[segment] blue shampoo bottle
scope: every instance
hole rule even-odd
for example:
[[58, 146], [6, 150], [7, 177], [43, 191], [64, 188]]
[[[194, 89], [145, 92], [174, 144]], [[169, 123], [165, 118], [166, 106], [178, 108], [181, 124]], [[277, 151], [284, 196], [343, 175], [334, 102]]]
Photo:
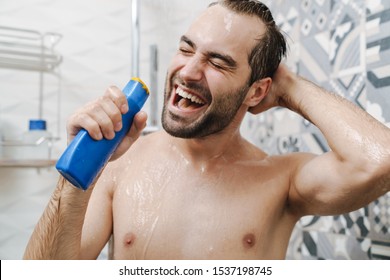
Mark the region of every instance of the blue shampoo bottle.
[[71, 142], [58, 161], [56, 165], [57, 170], [61, 173], [64, 178], [77, 187], [86, 190], [91, 184], [105, 165], [117, 147], [129, 130], [132, 124], [135, 114], [141, 110], [149, 95], [149, 91], [146, 85], [138, 78], [132, 78], [123, 90], [128, 102], [129, 110], [126, 114], [122, 115], [122, 129], [116, 133], [114, 138], [110, 140], [104, 138], [98, 141], [91, 138], [86, 130], [82, 129]]

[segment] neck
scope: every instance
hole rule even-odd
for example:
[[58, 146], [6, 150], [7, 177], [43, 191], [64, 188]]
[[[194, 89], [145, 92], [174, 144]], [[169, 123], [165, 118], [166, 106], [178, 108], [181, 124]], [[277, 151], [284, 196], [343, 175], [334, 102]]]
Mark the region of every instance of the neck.
[[230, 125], [220, 132], [205, 137], [199, 138], [185, 139], [172, 137], [172, 144], [176, 146], [187, 160], [194, 164], [199, 164], [203, 166], [208, 163], [215, 162], [219, 160], [228, 161], [236, 155], [243, 140], [240, 133], [240, 125], [245, 114], [245, 111], [238, 113]]
[[236, 132], [232, 134], [220, 133], [208, 136], [203, 138], [193, 139], [177, 139], [177, 142], [184, 153], [189, 156], [192, 161], [197, 162], [202, 162], [229, 156], [239, 144], [241, 139], [241, 136], [239, 132]]

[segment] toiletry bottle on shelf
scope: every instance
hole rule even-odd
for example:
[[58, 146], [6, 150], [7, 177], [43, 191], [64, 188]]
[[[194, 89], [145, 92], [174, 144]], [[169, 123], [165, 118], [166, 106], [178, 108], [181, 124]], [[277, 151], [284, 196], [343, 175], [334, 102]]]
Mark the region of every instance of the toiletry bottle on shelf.
[[50, 144], [51, 138], [51, 133], [47, 131], [46, 126], [46, 121], [41, 119], [30, 119], [29, 122], [29, 130], [23, 134], [22, 139], [21, 159], [26, 160], [49, 160], [50, 158], [51, 142]]
[[122, 115], [122, 129], [116, 133], [114, 138], [110, 140], [104, 138], [98, 141], [91, 138], [86, 130], [82, 129], [76, 136], [69, 145], [58, 161], [56, 165], [57, 170], [70, 182], [77, 187], [86, 190], [95, 179], [101, 170], [105, 165], [117, 147], [129, 130], [133, 121], [134, 116], [142, 107], [146, 101], [149, 95], [149, 91], [146, 85], [138, 78], [132, 78], [123, 90], [128, 102], [129, 110], [126, 114]]

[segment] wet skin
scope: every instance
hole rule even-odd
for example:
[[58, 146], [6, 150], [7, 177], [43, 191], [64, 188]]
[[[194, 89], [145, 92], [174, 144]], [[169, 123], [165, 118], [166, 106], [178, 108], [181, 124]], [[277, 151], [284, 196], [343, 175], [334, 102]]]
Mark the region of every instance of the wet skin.
[[[112, 192], [113, 238], [111, 258], [116, 259], [283, 259], [291, 232], [297, 219], [286, 207], [288, 176], [280, 173], [281, 166], [289, 164], [288, 160], [278, 157], [270, 158], [251, 145], [238, 145], [233, 152], [209, 159], [199, 166], [193, 165], [190, 155], [180, 152], [180, 143], [163, 131], [138, 140], [133, 148], [124, 156], [112, 164], [107, 174], [112, 172], [117, 174]], [[86, 227], [86, 232], [94, 229]]]
[[[286, 209], [290, 174], [280, 175], [280, 168], [288, 164], [288, 160], [270, 157], [241, 138], [238, 127], [251, 104], [256, 88], [245, 85], [251, 73], [247, 55], [263, 32], [263, 27], [257, 18], [234, 14], [225, 8], [217, 5], [206, 10], [181, 38], [178, 52], [173, 59], [167, 77], [163, 118], [164, 128], [177, 137], [176, 132], [191, 131], [191, 139], [175, 138], [163, 131], [140, 139], [120, 159], [111, 163], [104, 172], [92, 196], [83, 232], [86, 239], [84, 251], [96, 250], [96, 243], [102, 245], [112, 232], [113, 238], [111, 257], [115, 259], [284, 259], [291, 231], [299, 217]], [[105, 196], [104, 210], [113, 212], [104, 226], [89, 221], [96, 221], [96, 204], [100, 204]], [[108, 186], [109, 194], [102, 195], [100, 189]], [[103, 230], [104, 234], [100, 237], [95, 234]]]

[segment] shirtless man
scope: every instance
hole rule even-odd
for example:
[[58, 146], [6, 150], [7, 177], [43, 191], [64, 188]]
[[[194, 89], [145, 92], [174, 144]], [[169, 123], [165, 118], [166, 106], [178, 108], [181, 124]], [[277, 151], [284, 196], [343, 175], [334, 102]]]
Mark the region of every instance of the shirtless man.
[[[285, 42], [275, 26], [271, 14], [265, 6], [255, 1], [234, 1], [224, 0], [206, 9], [181, 38], [178, 51], [168, 70], [162, 119], [164, 130], [137, 139], [146, 122], [146, 114], [141, 112], [136, 117], [128, 136], [120, 145], [98, 180], [84, 193], [61, 178], [55, 191], [27, 246], [25, 259], [95, 259], [112, 235], [113, 241], [110, 256], [114, 259], [284, 259], [291, 233], [297, 221], [304, 215], [333, 215], [355, 210], [369, 203], [390, 190], [390, 130], [354, 105], [293, 74], [279, 63], [285, 51]], [[257, 114], [276, 106], [283, 106], [300, 114], [320, 128], [328, 141], [331, 151], [322, 155], [301, 153], [279, 156], [268, 155], [242, 138], [239, 131], [240, 125], [247, 111]], [[111, 139], [121, 126], [119, 114], [127, 111], [126, 100], [118, 88], [110, 87], [102, 98], [82, 108], [70, 118], [67, 126], [69, 142], [83, 126], [93, 137]], [[260, 60], [255, 62], [256, 54], [260, 54]]]

